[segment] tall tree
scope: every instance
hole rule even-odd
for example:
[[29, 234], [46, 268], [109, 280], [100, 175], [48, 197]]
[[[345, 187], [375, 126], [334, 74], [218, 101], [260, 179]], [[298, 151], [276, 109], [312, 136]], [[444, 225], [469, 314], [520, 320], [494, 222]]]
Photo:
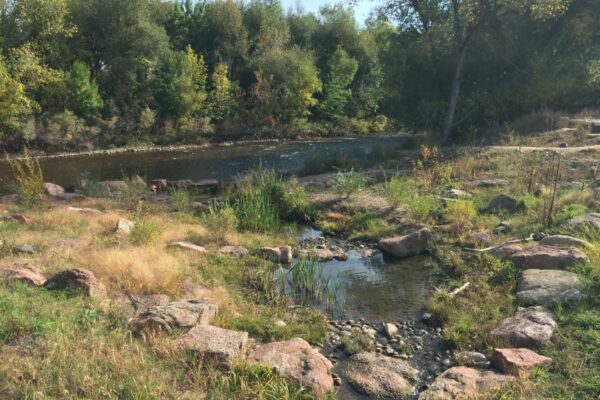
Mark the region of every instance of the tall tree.
[[355, 59], [350, 57], [347, 52], [340, 47], [338, 47], [329, 60], [327, 66], [327, 71], [323, 88], [323, 97], [318, 107], [321, 114], [328, 119], [332, 120], [340, 117], [344, 115], [346, 106], [352, 95], [351, 85], [358, 69], [358, 63]]
[[91, 71], [85, 63], [78, 61], [73, 64], [66, 83], [67, 93], [67, 98], [66, 102], [67, 108], [74, 112], [80, 118], [88, 119], [94, 115], [102, 106], [103, 102], [99, 94], [98, 85], [91, 75]]

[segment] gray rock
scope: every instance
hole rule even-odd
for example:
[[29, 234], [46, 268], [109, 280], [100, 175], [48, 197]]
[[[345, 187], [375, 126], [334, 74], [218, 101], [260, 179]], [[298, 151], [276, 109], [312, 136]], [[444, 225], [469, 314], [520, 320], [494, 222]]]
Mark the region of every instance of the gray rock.
[[53, 276], [44, 283], [44, 287], [50, 290], [63, 290], [69, 288], [74, 288], [82, 290], [84, 294], [89, 297], [104, 300], [107, 296], [107, 292], [105, 287], [101, 282], [97, 280], [94, 274], [89, 270], [81, 268], [77, 268], [75, 269], [65, 270]]
[[470, 351], [462, 351], [464, 352], [457, 353], [454, 357], [458, 365], [461, 366], [480, 368], [486, 368], [490, 366], [490, 362], [484, 354], [476, 352]]
[[517, 211], [520, 207], [519, 202], [513, 197], [505, 194], [501, 194], [491, 200], [487, 208], [487, 212], [507, 212], [512, 213]]
[[288, 264], [292, 263], [292, 250], [290, 246], [282, 246], [278, 248], [274, 247], [262, 247], [255, 252], [260, 256], [266, 259], [277, 263]]
[[445, 197], [452, 199], [463, 199], [472, 198], [472, 194], [466, 191], [458, 189], [451, 189], [446, 192]]
[[120, 236], [128, 235], [130, 234], [135, 225], [135, 222], [125, 219], [119, 219], [117, 222], [114, 233], [117, 235], [122, 235]]
[[249, 252], [245, 247], [235, 245], [237, 246], [225, 246], [221, 247], [218, 251], [218, 253], [223, 254], [227, 254], [232, 255], [237, 257], [241, 257], [248, 254]]
[[503, 221], [494, 229], [493, 233], [496, 234], [509, 234], [513, 232], [513, 229], [511, 224], [507, 221]]
[[418, 371], [409, 365], [406, 361], [397, 358], [393, 358], [370, 352], [372, 353], [361, 353], [354, 355], [347, 360], [347, 364], [345, 370], [346, 377], [351, 385], [357, 390], [370, 396], [385, 397], [395, 397], [404, 396], [414, 391], [413, 386], [418, 375]]
[[30, 244], [20, 244], [22, 245], [17, 245], [13, 247], [13, 251], [16, 253], [27, 254], [34, 254], [38, 251], [37, 250], [35, 246]]
[[543, 238], [540, 242], [541, 245], [556, 247], [576, 247], [593, 250], [594, 246], [590, 243], [584, 240], [576, 238], [571, 236], [563, 235], [551, 235]]
[[432, 238], [431, 230], [425, 228], [408, 235], [380, 240], [378, 246], [382, 251], [398, 258], [404, 258], [419, 255], [425, 251]]
[[208, 325], [196, 325], [189, 331], [178, 339], [176, 343], [181, 349], [195, 353], [202, 359], [215, 363], [222, 369], [230, 369], [235, 359], [244, 357], [247, 351], [248, 333], [229, 330]]
[[481, 180], [477, 180], [470, 183], [470, 185], [474, 187], [485, 188], [499, 187], [508, 185], [508, 181], [505, 179], [485, 179]]
[[581, 300], [583, 296], [580, 290], [580, 283], [577, 275], [571, 272], [556, 270], [530, 269], [523, 271], [518, 283], [517, 290], [517, 299], [520, 304], [525, 306], [536, 305], [551, 305], [559, 303], [564, 304], [575, 302]]
[[451, 368], [447, 370], [436, 378], [432, 384], [423, 392], [418, 397], [419, 400], [439, 400], [462, 399], [475, 399], [507, 387], [516, 382], [515, 377], [503, 375], [490, 371], [482, 371], [471, 368], [459, 366]]
[[577, 217], [573, 218], [566, 222], [566, 226], [574, 231], [581, 233], [600, 233], [600, 213], [590, 213], [582, 216]]
[[198, 300], [189, 300], [170, 303], [164, 306], [151, 307], [141, 313], [130, 322], [138, 331], [162, 331], [170, 332], [174, 328], [190, 328], [196, 325], [208, 325], [217, 314], [218, 310], [218, 306], [207, 299], [202, 299]]
[[489, 251], [489, 254], [499, 259], [504, 260], [509, 260], [513, 254], [517, 253], [523, 250], [523, 247], [517, 244], [509, 244], [511, 245], [506, 245], [495, 248]]
[[49, 196], [54, 197], [65, 193], [65, 189], [62, 187], [58, 185], [53, 183], [46, 182], [44, 183], [43, 184], [43, 189], [45, 194]]
[[507, 318], [500, 322], [499, 326], [490, 333], [490, 339], [499, 347], [514, 347], [537, 348], [545, 346], [549, 344], [552, 336], [557, 325], [552, 316], [544, 307], [538, 306], [524, 308], [519, 308], [514, 316]]
[[176, 242], [169, 244], [170, 249], [171, 248], [177, 248], [189, 250], [194, 251], [200, 253], [205, 253], [208, 251], [202, 246], [200, 246], [190, 242], [184, 241], [179, 241], [181, 242]]
[[565, 249], [547, 246], [534, 246], [515, 253], [511, 257], [511, 261], [518, 267], [525, 269], [563, 269], [580, 263], [584, 263], [589, 261], [588, 257], [578, 249], [570, 248]]

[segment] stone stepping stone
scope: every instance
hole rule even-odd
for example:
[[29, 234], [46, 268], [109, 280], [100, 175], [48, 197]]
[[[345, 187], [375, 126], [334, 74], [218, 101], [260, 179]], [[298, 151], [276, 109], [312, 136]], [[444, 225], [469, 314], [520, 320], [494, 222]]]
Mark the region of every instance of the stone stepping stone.
[[561, 270], [574, 265], [589, 262], [588, 258], [583, 252], [578, 249], [572, 248], [559, 248], [547, 246], [534, 246], [515, 253], [511, 257], [511, 261], [518, 267], [522, 269], [544, 269]]
[[492, 355], [492, 363], [500, 370], [505, 373], [521, 379], [526, 379], [533, 368], [550, 364], [552, 360], [551, 358], [540, 355], [530, 349], [524, 348], [494, 348]]
[[230, 330], [225, 329], [208, 325], [196, 325], [189, 331], [178, 339], [176, 342], [181, 349], [195, 353], [203, 360], [207, 360], [217, 364], [221, 369], [230, 369], [235, 359], [244, 357], [247, 351], [248, 333]]
[[501, 389], [506, 388], [517, 382], [513, 376], [504, 375], [489, 371], [483, 371], [471, 368], [458, 366], [450, 368], [436, 378], [430, 386], [418, 396], [419, 400], [474, 399]]
[[27, 264], [16, 264], [0, 270], [0, 274], [6, 281], [11, 282], [19, 282], [31, 286], [40, 286], [45, 283], [46, 279], [39, 269], [31, 265]]
[[517, 288], [517, 300], [522, 306], [541, 305], [549, 306], [559, 303], [565, 304], [580, 301], [583, 297], [580, 288], [580, 283], [577, 275], [571, 272], [559, 270], [551, 270], [529, 269], [522, 272]]
[[178, 241], [180, 242], [176, 242], [169, 244], [170, 249], [171, 248], [178, 248], [182, 249], [191, 250], [200, 253], [206, 253], [207, 251], [205, 247], [197, 245], [193, 243], [185, 241]]
[[536, 306], [525, 308], [519, 308], [514, 316], [502, 320], [498, 326], [490, 334], [490, 338], [496, 345], [500, 346], [534, 348], [539, 348], [549, 344], [555, 329], [557, 325], [549, 311], [541, 306]]
[[331, 373], [332, 365], [330, 361], [321, 354], [307, 342], [300, 338], [296, 338], [286, 341], [269, 343], [258, 347], [250, 354], [249, 360], [266, 365], [274, 369], [283, 377], [291, 380], [304, 387], [317, 397], [321, 398], [334, 387]]
[[207, 299], [200, 299], [198, 300], [189, 300], [173, 302], [163, 306], [150, 307], [131, 320], [131, 324], [139, 331], [163, 331], [170, 332], [175, 328], [190, 328], [196, 325], [208, 325], [217, 314], [218, 310], [218, 306]]
[[418, 371], [412, 367], [404, 360], [393, 358], [370, 352], [352, 355], [346, 363], [345, 374], [349, 382], [356, 390], [369, 396], [392, 398], [405, 396], [413, 392], [414, 388], [414, 384], [418, 375]]

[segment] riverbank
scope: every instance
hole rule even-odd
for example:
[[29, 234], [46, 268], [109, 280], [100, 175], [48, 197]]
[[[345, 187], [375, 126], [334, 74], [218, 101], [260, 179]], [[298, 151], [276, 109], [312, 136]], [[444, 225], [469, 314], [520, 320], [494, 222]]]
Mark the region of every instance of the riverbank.
[[[348, 399], [381, 396], [390, 398], [447, 399], [458, 397], [534, 399], [594, 398], [600, 373], [598, 332], [599, 228], [596, 211], [600, 208], [597, 177], [589, 166], [598, 161], [595, 152], [568, 153], [470, 152], [445, 156], [434, 148], [422, 147], [420, 155], [406, 160], [396, 155], [397, 168], [381, 162], [361, 171], [334, 172], [300, 178], [283, 178], [269, 172], [257, 172], [239, 179], [236, 188], [210, 201], [199, 200], [194, 193], [181, 190], [153, 193], [144, 179], [90, 185], [80, 195], [62, 195], [49, 186], [42, 203], [29, 209], [13, 197], [0, 201], [0, 269], [4, 278], [0, 286], [4, 306], [0, 308], [0, 351], [9, 362], [0, 365], [1, 395], [11, 398], [37, 393], [64, 398], [112, 396], [116, 397], [296, 399], [318, 397]], [[518, 325], [534, 333], [519, 341]], [[529, 320], [517, 307], [535, 307]], [[418, 276], [424, 277], [412, 285], [400, 286]]]

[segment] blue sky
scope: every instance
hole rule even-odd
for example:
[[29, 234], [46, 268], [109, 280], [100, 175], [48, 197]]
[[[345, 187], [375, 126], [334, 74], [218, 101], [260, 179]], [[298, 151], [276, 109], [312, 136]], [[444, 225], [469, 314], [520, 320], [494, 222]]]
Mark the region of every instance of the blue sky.
[[[331, 4], [340, 3], [347, 5], [350, 3], [346, 0], [337, 1], [333, 0], [281, 0], [285, 11], [291, 8], [295, 9], [297, 4], [299, 4], [307, 11], [317, 13], [320, 7], [326, 4]], [[362, 24], [368, 15], [371, 9], [373, 9], [377, 2], [370, 0], [358, 0], [357, 3], [354, 7], [356, 17], [360, 24]]]

